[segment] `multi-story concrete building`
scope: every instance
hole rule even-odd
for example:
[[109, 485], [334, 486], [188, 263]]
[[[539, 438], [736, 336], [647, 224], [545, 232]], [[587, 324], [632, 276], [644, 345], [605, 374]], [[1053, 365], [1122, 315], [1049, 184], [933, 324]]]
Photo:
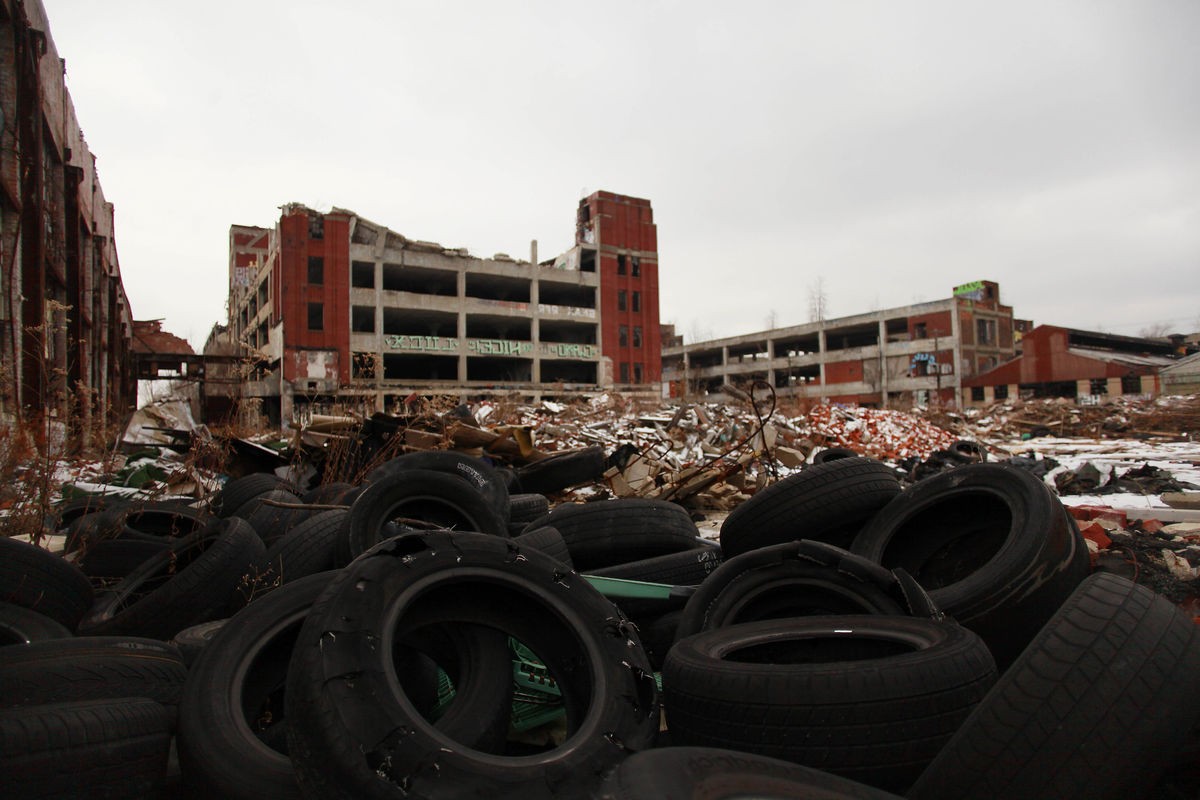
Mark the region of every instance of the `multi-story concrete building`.
[[290, 420], [295, 406], [353, 402], [383, 410], [414, 392], [472, 396], [510, 392], [529, 398], [612, 389], [658, 394], [660, 357], [656, 231], [649, 201], [599, 191], [579, 201], [575, 246], [556, 258], [539, 262], [534, 241], [528, 261], [501, 254], [485, 259], [431, 242], [414, 240], [341, 208], [324, 214], [297, 204], [286, 205], [275, 229], [234, 225], [230, 232], [228, 337], [254, 351], [261, 374], [242, 390], [254, 396], [279, 399], [281, 420]]
[[46, 411], [65, 420], [86, 425], [97, 408], [110, 421], [120, 420], [130, 409], [137, 392], [130, 359], [132, 318], [118, 263], [115, 241], [113, 205], [106, 201], [96, 173], [95, 158], [86, 144], [64, 81], [65, 65], [50, 34], [46, 12], [40, 0], [0, 0], [0, 377], [0, 408], [7, 412]]
[[1014, 352], [1014, 323], [1011, 307], [1000, 304], [999, 284], [989, 281], [975, 281], [955, 288], [951, 297], [930, 302], [714, 340], [666, 347], [663, 352], [663, 378], [675, 395], [695, 396], [718, 390], [725, 384], [745, 387], [756, 381], [766, 381], [782, 396], [820, 399], [878, 407], [935, 400], [952, 405], [962, 396], [963, 380], [1011, 358]]

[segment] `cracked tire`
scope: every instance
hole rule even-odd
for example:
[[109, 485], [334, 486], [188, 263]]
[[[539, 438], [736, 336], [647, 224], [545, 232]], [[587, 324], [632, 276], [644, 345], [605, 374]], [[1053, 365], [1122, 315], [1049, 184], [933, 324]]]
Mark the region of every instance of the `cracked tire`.
[[927, 589], [935, 604], [961, 624], [975, 631], [986, 641], [1002, 670], [1006, 668], [1089, 572], [1089, 560], [1086, 545], [1058, 498], [1037, 478], [1008, 464], [969, 464], [930, 477], [908, 488], [880, 511], [856, 538], [850, 550], [890, 569], [903, 568]]
[[1100, 573], [1087, 578], [1051, 618], [914, 785], [908, 797], [918, 800], [952, 797], [990, 798], [1077, 797], [1092, 800], [1120, 800], [1147, 796], [1179, 745], [1200, 716], [1200, 628], [1166, 599], [1119, 576]]
[[[659, 720], [654, 680], [636, 635], [609, 602], [578, 576], [563, 573], [559, 562], [537, 551], [494, 536], [439, 531], [409, 534], [381, 543], [349, 565], [318, 600], [301, 630], [289, 671], [287, 691], [290, 751], [303, 791], [308, 798], [446, 798], [476, 797], [537, 799], [586, 796], [606, 771], [629, 753], [651, 746]], [[495, 627], [526, 645], [542, 660], [562, 693], [567, 727], [562, 744], [528, 755], [495, 754], [460, 745], [431, 726], [390, 676], [389, 644], [412, 628], [461, 624]], [[496, 679], [509, 682], [511, 671], [505, 669]]]
[[900, 485], [892, 468], [874, 459], [853, 456], [817, 463], [758, 492], [731, 512], [722, 525], [720, 539], [726, 558], [732, 558], [758, 548], [801, 539], [821, 541], [848, 548], [854, 537], [873, 515], [900, 493]]
[[664, 703], [672, 743], [727, 748], [781, 759], [831, 772], [889, 791], [902, 791], [913, 782], [996, 680], [996, 667], [984, 643], [973, 632], [952, 623], [898, 616], [833, 615], [762, 621], [715, 629], [679, 640], [668, 653], [663, 671]]
[[778, 618], [842, 614], [874, 614], [940, 618], [940, 614], [926, 592], [903, 570], [892, 571], [832, 545], [807, 540], [757, 549], [726, 561], [701, 585], [688, 601], [679, 624], [678, 638], [727, 625]]
[[0, 796], [30, 800], [38, 798], [105, 798], [109, 800], [138, 800], [158, 796], [165, 783], [170, 742], [167, 711], [159, 704], [139, 696], [119, 699], [64, 703], [0, 711]]

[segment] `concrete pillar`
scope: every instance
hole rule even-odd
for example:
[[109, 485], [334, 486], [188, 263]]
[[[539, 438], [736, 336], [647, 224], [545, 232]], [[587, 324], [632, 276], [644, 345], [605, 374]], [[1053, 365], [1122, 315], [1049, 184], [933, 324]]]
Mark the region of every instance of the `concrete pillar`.
[[530, 288], [531, 338], [533, 349], [532, 356], [531, 379], [534, 384], [541, 384], [541, 378], [540, 322], [541, 318], [540, 307], [540, 284], [537, 271], [537, 243], [534, 239], [531, 246], [532, 279]]
[[1140, 377], [1140, 390], [1142, 394], [1153, 396], [1159, 393], [1158, 375], [1144, 375]]
[[456, 279], [456, 293], [459, 310], [457, 316], [457, 339], [461, 342], [457, 368], [459, 384], [464, 384], [468, 379], [467, 349], [464, 342], [467, 337], [467, 316], [465, 307], [466, 299], [466, 270], [457, 272]]
[[1077, 397], [1087, 396], [1091, 394], [1090, 387], [1090, 380], [1086, 379], [1076, 380], [1076, 389], [1075, 393]]
[[827, 342], [825, 329], [821, 328], [818, 332], [819, 373], [819, 377], [821, 388], [819, 394], [824, 394], [827, 385], [826, 374]]
[[1106, 382], [1107, 393], [1110, 398], [1118, 397], [1122, 394], [1121, 383], [1121, 379], [1119, 378], [1108, 378]]
[[880, 408], [888, 408], [888, 376], [886, 350], [887, 339], [886, 326], [886, 321], [881, 318], [878, 323], [878, 334], [880, 397]]

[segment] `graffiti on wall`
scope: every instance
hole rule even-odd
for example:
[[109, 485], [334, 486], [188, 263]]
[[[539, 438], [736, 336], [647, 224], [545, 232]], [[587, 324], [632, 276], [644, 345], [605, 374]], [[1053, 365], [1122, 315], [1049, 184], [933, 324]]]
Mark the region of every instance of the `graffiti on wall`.
[[[460, 340], [446, 337], [415, 335], [388, 335], [384, 337], [385, 346], [392, 350], [416, 353], [436, 353], [455, 354], [460, 353], [464, 342], [468, 353], [478, 355], [510, 356], [530, 356], [534, 350], [534, 344], [529, 341], [498, 339], [472, 339]], [[566, 343], [541, 343], [539, 350], [540, 355], [568, 358], [594, 359], [600, 355], [599, 346], [592, 344]]]

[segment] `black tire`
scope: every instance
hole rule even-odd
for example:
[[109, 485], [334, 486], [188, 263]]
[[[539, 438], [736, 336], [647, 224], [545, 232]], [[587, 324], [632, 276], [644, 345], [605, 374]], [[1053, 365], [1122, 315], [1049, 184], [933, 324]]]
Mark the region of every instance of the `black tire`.
[[283, 701], [288, 659], [301, 626], [313, 601], [328, 585], [335, 572], [306, 577], [254, 603], [236, 615], [234, 624], [220, 626], [193, 665], [185, 687], [177, 742], [182, 776], [194, 795], [237, 800], [243, 798], [263, 800], [301, 797], [287, 752], [268, 743], [282, 741], [274, 733], [282, 733], [286, 723]]
[[604, 450], [597, 446], [574, 451], [557, 452], [526, 465], [517, 468], [516, 473], [520, 493], [534, 493], [548, 495], [582, 484], [600, 480], [606, 468]]
[[595, 797], [599, 800], [742, 800], [748, 798], [809, 798], [823, 800], [901, 800], [890, 793], [821, 771], [777, 759], [729, 750], [699, 747], [664, 747], [635, 754], [624, 760], [608, 777]]
[[124, 527], [130, 531], [157, 538], [180, 538], [196, 532], [213, 522], [213, 516], [207, 511], [196, 509], [179, 502], [164, 501], [129, 504], [104, 512], [120, 518]]
[[0, 603], [0, 647], [72, 637], [72, 632], [60, 623], [42, 614], [23, 607], [8, 603]]
[[1146, 797], [1200, 714], [1200, 627], [1162, 596], [1115, 575], [1099, 573], [1085, 580], [1047, 623], [918, 780], [908, 796], [916, 800], [951, 797], [993, 798], [1084, 797], [1094, 800]]
[[538, 528], [528, 533], [521, 534], [513, 538], [514, 543], [523, 547], [530, 547], [548, 555], [562, 563], [566, 568], [573, 570], [574, 568], [570, 553], [561, 533], [554, 527], [547, 526]]
[[698, 530], [685, 509], [675, 504], [656, 500], [631, 498], [559, 505], [546, 515], [528, 525], [525, 532], [531, 532], [542, 526], [551, 526], [558, 529], [567, 545], [576, 570], [587, 571], [698, 548]]
[[837, 460], [860, 457], [860, 454], [852, 449], [841, 447], [828, 447], [816, 452], [811, 459], [811, 464], [816, 465], [828, 463]]
[[243, 504], [233, 515], [248, 522], [267, 546], [277, 541], [296, 525], [311, 514], [309, 510], [295, 507], [302, 504], [300, 498], [292, 492], [282, 489], [275, 489], [259, 495]]
[[[481, 796], [538, 798], [585, 796], [602, 772], [628, 754], [649, 746], [659, 725], [655, 684], [633, 628], [619, 618], [613, 606], [578, 576], [565, 575], [556, 559], [497, 537], [467, 533], [432, 532], [406, 535], [378, 545], [346, 568], [315, 604], [301, 632], [290, 667], [287, 691], [290, 752], [306, 797], [395, 798], [403, 791], [414, 797]], [[525, 756], [494, 755], [455, 745], [453, 740], [439, 734], [386, 679], [387, 642], [414, 626], [439, 626], [462, 623], [496, 628], [524, 643], [542, 660], [561, 692], [567, 723], [566, 739], [558, 747]]]
[[522, 528], [530, 522], [550, 512], [549, 499], [544, 495], [534, 493], [510, 494], [509, 501], [510, 513], [509, 520], [510, 526], [521, 526]]
[[91, 578], [109, 580], [124, 578], [146, 561], [161, 553], [170, 547], [169, 540], [148, 541], [137, 539], [115, 539], [111, 540], [94, 541], [72, 555], [78, 555], [76, 565]]
[[483, 497], [507, 526], [510, 512], [510, 499], [506, 480], [489, 464], [481, 459], [452, 451], [424, 451], [404, 454], [384, 463], [370, 472], [365, 482], [369, 484], [404, 470], [422, 470], [438, 472], [456, 477], [470, 486]]
[[963, 458], [968, 463], [981, 463], [988, 461], [988, 451], [986, 447], [979, 442], [971, 440], [958, 440], [952, 444], [948, 450], [953, 453]]
[[36, 546], [8, 537], [0, 536], [0, 602], [7, 602], [33, 610], [53, 619], [71, 630], [75, 630], [94, 599], [92, 584], [84, 573], [61, 557]]
[[118, 584], [100, 595], [78, 630], [89, 635], [135, 635], [166, 640], [187, 627], [226, 616], [239, 597], [251, 590], [254, 565], [261, 562], [266, 549], [246, 521], [229, 517], [218, 525], [178, 541], [167, 550], [144, 563]]
[[777, 618], [843, 614], [869, 614], [911, 616], [938, 619], [942, 617], [926, 592], [903, 570], [891, 571], [842, 549], [825, 543], [804, 540], [754, 550], [726, 561], [689, 598], [679, 625], [678, 638], [729, 625]]
[[[313, 603], [338, 573], [330, 571], [296, 580], [237, 614], [232, 624], [222, 627], [192, 668], [184, 692], [178, 741], [181, 766], [187, 783], [199, 790], [196, 794], [238, 800], [264, 800], [300, 797], [287, 747], [286, 682], [289, 661], [302, 626]], [[449, 709], [435, 725], [461, 735], [465, 724], [484, 732], [476, 719], [480, 714], [476, 704], [508, 704], [512, 692], [509, 686], [485, 687], [487, 694], [471, 693], [470, 678], [464, 670], [473, 668], [508, 677], [512, 670], [505, 638], [486, 633], [487, 638], [465, 643], [466, 648], [481, 646], [495, 649], [489, 653], [476, 649], [463, 652], [459, 668], [449, 664], [464, 704]], [[431, 707], [437, 698], [437, 672], [432, 662], [429, 671], [398, 675], [402, 685], [416, 696], [428, 694], [428, 701], [415, 704]], [[434, 639], [433, 651], [453, 640], [453, 634]], [[398, 663], [413, 669], [417, 660], [405, 657]], [[439, 651], [441, 658], [451, 662], [455, 657]], [[503, 718], [505, 734], [509, 715]]]
[[158, 796], [165, 784], [170, 737], [167, 711], [158, 703], [139, 697], [67, 703], [0, 711], [0, 797], [30, 799], [105, 798], [109, 800], [139, 800]]
[[303, 577], [336, 568], [336, 553], [338, 540], [344, 535], [349, 513], [349, 509], [334, 509], [315, 514], [298, 524], [268, 548], [258, 569], [256, 580], [259, 591], [268, 591], [274, 587]]
[[507, 526], [483, 496], [464, 486], [461, 478], [434, 471], [406, 469], [381, 478], [366, 489], [352, 506], [346, 525], [346, 535], [339, 540], [338, 563], [347, 563], [386, 537], [385, 526], [389, 521], [400, 517], [422, 521], [436, 527], [459, 531], [470, 531], [507, 537]]
[[179, 650], [184, 662], [190, 669], [203, 651], [207, 648], [217, 634], [230, 619], [226, 618], [193, 625], [176, 633], [169, 642]]
[[928, 590], [935, 603], [946, 613], [984, 638], [1003, 671], [1089, 572], [1088, 550], [1060, 502], [1039, 479], [1020, 469], [1002, 464], [966, 464], [916, 483], [881, 510], [855, 540], [852, 551], [889, 568], [903, 568]]
[[64, 552], [68, 554], [80, 551], [85, 552], [97, 543], [120, 538], [124, 532], [124, 527], [117, 508], [109, 508], [80, 515], [71, 520], [64, 530], [65, 535]]
[[654, 672], [661, 672], [666, 656], [674, 642], [683, 610], [677, 609], [647, 617], [638, 618], [633, 621]]
[[835, 615], [773, 620], [730, 626], [679, 639], [669, 652], [663, 671], [664, 705], [673, 743], [741, 750], [815, 767], [890, 791], [902, 791], [912, 783], [997, 679], [995, 665], [983, 641], [968, 630], [952, 623], [898, 616]]
[[109, 495], [89, 495], [65, 502], [55, 510], [55, 517], [54, 529], [61, 531], [66, 529], [78, 518], [123, 504], [125, 500]]
[[33, 643], [20, 647], [0, 648], [0, 683], [4, 688], [0, 703], [3, 708], [27, 707], [54, 703], [138, 696], [154, 700], [165, 707], [174, 723], [187, 672], [182, 656], [174, 646], [152, 639], [129, 637], [78, 637]]
[[821, 541], [848, 548], [855, 535], [872, 516], [900, 493], [901, 488], [893, 470], [877, 460], [859, 457], [846, 457], [817, 464], [787, 477], [758, 492], [731, 512], [722, 525], [720, 539], [726, 558], [732, 558], [757, 548], [803, 539]]
[[[334, 482], [314, 487], [300, 496], [304, 504], [319, 505], [338, 505], [343, 504], [343, 499], [357, 487], [347, 482]], [[348, 507], [350, 503], [344, 503]]]
[[241, 507], [251, 499], [272, 490], [281, 489], [295, 492], [296, 488], [292, 483], [271, 473], [254, 473], [228, 480], [213, 498], [210, 508], [213, 513], [221, 517], [231, 516]]

